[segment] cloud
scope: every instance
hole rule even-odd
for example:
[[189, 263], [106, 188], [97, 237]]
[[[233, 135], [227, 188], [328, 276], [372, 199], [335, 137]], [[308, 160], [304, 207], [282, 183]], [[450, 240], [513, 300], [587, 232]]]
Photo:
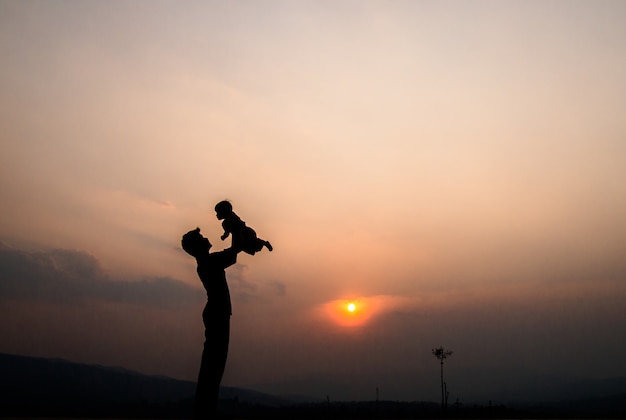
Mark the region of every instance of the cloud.
[[262, 279], [258, 279], [250, 280], [247, 275], [248, 267], [247, 265], [239, 263], [228, 269], [227, 277], [232, 299], [247, 302], [260, 299], [264, 296], [275, 296], [282, 297], [286, 295], [286, 285], [280, 281], [274, 280], [267, 281]]
[[248, 266], [244, 264], [236, 264], [231, 268], [229, 269], [228, 278], [229, 287], [231, 291], [231, 296], [235, 299], [246, 302], [258, 297], [258, 284], [249, 281], [246, 277], [246, 273], [248, 269]]
[[273, 289], [276, 295], [281, 297], [286, 295], [286, 286], [283, 282], [277, 281], [274, 281], [270, 282], [270, 285]]
[[165, 307], [179, 307], [204, 300], [203, 292], [184, 283], [168, 277], [147, 277], [130, 281], [126, 280], [111, 279], [94, 256], [81, 251], [62, 249], [35, 252], [13, 249], [3, 244], [0, 248], [0, 300], [35, 300], [68, 303], [92, 299], [113, 302], [118, 302]]

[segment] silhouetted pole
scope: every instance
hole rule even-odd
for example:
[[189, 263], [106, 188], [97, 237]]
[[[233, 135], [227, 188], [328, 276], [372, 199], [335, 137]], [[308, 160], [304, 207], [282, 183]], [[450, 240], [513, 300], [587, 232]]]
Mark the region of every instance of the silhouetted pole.
[[438, 348], [432, 349], [432, 354], [440, 361], [441, 381], [441, 389], [442, 399], [441, 406], [443, 411], [445, 411], [446, 407], [447, 398], [446, 394], [447, 390], [446, 391], [446, 386], [443, 379], [443, 367], [445, 359], [453, 354], [453, 352], [444, 349], [442, 345]]
[[327, 408], [329, 416], [330, 414], [330, 401], [329, 396], [327, 393], [326, 399], [327, 403]]

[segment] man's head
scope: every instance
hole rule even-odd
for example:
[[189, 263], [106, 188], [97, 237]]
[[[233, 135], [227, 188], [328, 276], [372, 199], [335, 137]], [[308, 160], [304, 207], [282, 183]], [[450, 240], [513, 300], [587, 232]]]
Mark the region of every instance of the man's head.
[[193, 256], [197, 257], [209, 251], [212, 245], [207, 238], [203, 237], [200, 233], [200, 228], [197, 228], [188, 232], [182, 236], [181, 244], [184, 251]]

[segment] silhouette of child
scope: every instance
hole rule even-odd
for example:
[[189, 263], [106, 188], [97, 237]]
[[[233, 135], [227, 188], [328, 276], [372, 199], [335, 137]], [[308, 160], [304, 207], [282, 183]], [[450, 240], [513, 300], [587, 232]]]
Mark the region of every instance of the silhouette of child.
[[220, 239], [224, 240], [232, 233], [232, 247], [236, 249], [242, 250], [248, 254], [253, 255], [265, 246], [270, 251], [274, 250], [272, 246], [269, 242], [259, 238], [254, 230], [246, 225], [232, 209], [231, 203], [227, 201], [221, 201], [215, 206], [216, 216], [218, 220], [223, 220], [222, 225], [224, 232]]

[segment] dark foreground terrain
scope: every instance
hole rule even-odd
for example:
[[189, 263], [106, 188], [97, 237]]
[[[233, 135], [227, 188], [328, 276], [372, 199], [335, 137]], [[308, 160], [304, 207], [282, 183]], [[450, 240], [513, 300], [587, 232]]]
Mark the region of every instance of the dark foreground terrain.
[[[0, 418], [105, 418], [190, 419], [195, 383], [159, 376], [150, 376], [120, 368], [81, 364], [60, 360], [0, 354]], [[329, 401], [297, 402], [245, 389], [224, 387], [222, 393], [221, 410], [235, 419], [386, 419], [459, 418], [501, 419], [510, 418], [626, 418], [626, 394], [539, 404], [507, 406], [501, 405], [450, 405], [444, 414], [439, 404], [431, 402], [376, 401]]]

